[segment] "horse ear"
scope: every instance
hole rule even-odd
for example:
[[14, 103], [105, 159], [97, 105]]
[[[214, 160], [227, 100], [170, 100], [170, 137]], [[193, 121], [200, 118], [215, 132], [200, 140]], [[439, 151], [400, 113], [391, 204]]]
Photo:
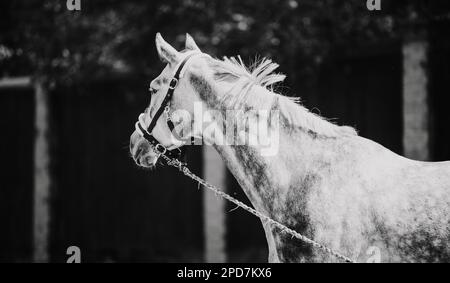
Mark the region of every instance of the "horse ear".
[[160, 33], [157, 33], [155, 38], [156, 48], [160, 58], [163, 62], [171, 64], [176, 64], [178, 61], [179, 56], [179, 52], [168, 43], [164, 40]]
[[196, 44], [193, 38], [187, 33], [186, 34], [185, 48], [189, 50], [193, 50], [200, 51], [199, 47]]

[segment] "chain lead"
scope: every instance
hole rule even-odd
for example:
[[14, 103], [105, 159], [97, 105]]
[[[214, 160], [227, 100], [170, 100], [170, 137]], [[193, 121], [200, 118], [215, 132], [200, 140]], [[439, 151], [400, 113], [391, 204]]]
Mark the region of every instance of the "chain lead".
[[275, 220], [269, 217], [250, 207], [238, 200], [232, 197], [224, 192], [218, 188], [208, 183], [204, 180], [190, 171], [190, 169], [183, 163], [177, 159], [169, 157], [163, 154], [160, 156], [165, 160], [167, 164], [176, 168], [184, 174], [201, 185], [208, 189], [212, 191], [217, 195], [233, 203], [264, 221], [275, 226], [275, 227], [279, 228], [281, 232], [285, 232], [293, 237], [298, 239], [309, 244], [330, 254], [346, 262], [351, 263], [355, 263], [355, 261], [313, 240], [306, 237]]

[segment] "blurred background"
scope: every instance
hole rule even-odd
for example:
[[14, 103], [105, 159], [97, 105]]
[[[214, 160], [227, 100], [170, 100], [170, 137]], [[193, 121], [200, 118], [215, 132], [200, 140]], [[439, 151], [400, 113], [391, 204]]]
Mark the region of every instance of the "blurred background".
[[[128, 143], [138, 115], [148, 104], [148, 84], [165, 67], [159, 62], [154, 43], [155, 33], [160, 32], [175, 48], [184, 49], [185, 32], [190, 33], [204, 52], [217, 57], [239, 55], [248, 63], [266, 55], [280, 64], [280, 71], [289, 76], [279, 91], [288, 96], [299, 96], [306, 107], [339, 123], [356, 127], [361, 135], [374, 140], [396, 152], [420, 160], [450, 160], [450, 63], [450, 2], [446, 0], [421, 1], [381, 0], [381, 11], [368, 11], [365, 0], [184, 0], [120, 1], [116, 0], [80, 1], [81, 10], [68, 11], [66, 0], [9, 0], [0, 2], [0, 262], [66, 262], [68, 246], [80, 247], [82, 262], [267, 262], [267, 249], [264, 232], [258, 219], [206, 193], [175, 170], [165, 168], [149, 171], [138, 168], [129, 156]], [[239, 186], [210, 149], [194, 146], [186, 157], [193, 171], [221, 186], [232, 195], [249, 203]]]

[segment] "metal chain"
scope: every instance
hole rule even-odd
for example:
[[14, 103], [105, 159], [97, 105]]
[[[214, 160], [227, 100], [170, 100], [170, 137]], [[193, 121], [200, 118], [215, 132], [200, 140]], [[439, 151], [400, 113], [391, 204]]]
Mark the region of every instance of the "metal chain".
[[206, 188], [212, 191], [217, 195], [233, 203], [264, 221], [280, 229], [281, 231], [286, 233], [296, 238], [328, 253], [340, 259], [350, 263], [355, 263], [355, 261], [317, 242], [302, 235], [294, 230], [289, 228], [281, 223], [252, 208], [227, 194], [218, 188], [210, 184], [190, 171], [186, 164], [181, 162], [177, 159], [171, 158], [163, 154], [159, 155], [165, 160], [167, 164], [176, 168], [184, 174], [200, 184]]

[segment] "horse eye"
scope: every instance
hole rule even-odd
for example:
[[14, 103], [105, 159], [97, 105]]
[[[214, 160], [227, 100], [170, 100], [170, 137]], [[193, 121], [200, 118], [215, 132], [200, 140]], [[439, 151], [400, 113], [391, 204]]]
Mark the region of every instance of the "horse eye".
[[158, 91], [154, 88], [150, 88], [149, 90], [151, 94], [152, 95], [156, 93]]

